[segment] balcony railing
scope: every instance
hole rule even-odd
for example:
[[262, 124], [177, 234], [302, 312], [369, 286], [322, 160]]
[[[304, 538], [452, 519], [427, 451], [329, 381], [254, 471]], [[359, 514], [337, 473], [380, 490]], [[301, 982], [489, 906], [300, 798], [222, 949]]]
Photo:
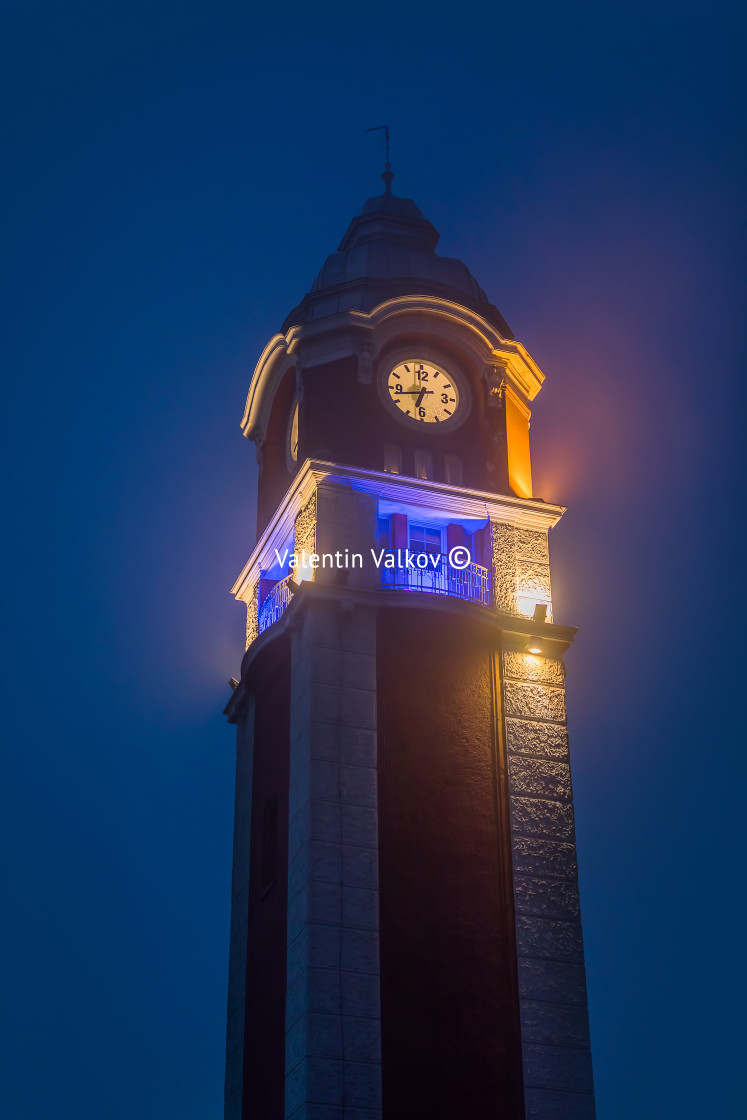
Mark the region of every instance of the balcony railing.
[[271, 591], [265, 598], [259, 608], [258, 629], [261, 635], [267, 628], [280, 619], [293, 597], [293, 592], [290, 586], [291, 577], [287, 576], [276, 584]]
[[382, 588], [422, 592], [455, 597], [487, 606], [491, 606], [491, 577], [488, 569], [471, 562], [465, 569], [458, 569], [448, 564], [448, 555], [441, 555], [434, 567], [435, 554], [419, 554], [428, 556], [428, 567], [410, 567], [382, 568]]
[[[413, 591], [450, 596], [487, 606], [491, 606], [491, 576], [488, 569], [471, 562], [464, 570], [451, 566], [446, 555], [424, 554], [411, 553], [414, 559], [417, 555], [429, 557], [427, 567], [412, 567], [381, 568], [381, 585], [383, 589]], [[258, 628], [260, 634], [280, 619], [293, 597], [293, 584], [289, 575], [277, 583], [262, 602], [259, 609]]]

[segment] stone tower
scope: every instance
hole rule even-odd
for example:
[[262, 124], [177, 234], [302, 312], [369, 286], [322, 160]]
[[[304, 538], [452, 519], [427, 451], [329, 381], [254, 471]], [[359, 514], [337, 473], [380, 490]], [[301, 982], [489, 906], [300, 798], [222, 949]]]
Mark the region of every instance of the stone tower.
[[387, 172], [385, 192], [365, 204], [308, 293], [265, 347], [252, 378], [241, 428], [257, 447], [259, 474], [257, 543], [232, 591], [247, 608], [247, 649], [226, 715], [238, 730], [226, 1075], [226, 1120], [587, 1120], [594, 1112], [562, 659], [576, 632], [553, 617], [547, 535], [564, 511], [533, 496], [528, 433], [531, 404], [544, 381], [540, 370], [462, 262], [436, 255], [437, 232], [411, 200], [393, 196]]

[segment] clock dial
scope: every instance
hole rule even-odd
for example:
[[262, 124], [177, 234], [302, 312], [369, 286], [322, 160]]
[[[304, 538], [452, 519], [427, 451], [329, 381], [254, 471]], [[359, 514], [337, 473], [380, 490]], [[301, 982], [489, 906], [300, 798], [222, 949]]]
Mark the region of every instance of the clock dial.
[[456, 414], [460, 403], [459, 389], [454, 377], [432, 362], [417, 360], [402, 361], [389, 373], [386, 383], [386, 393], [392, 405], [403, 418], [416, 424], [438, 424], [449, 423]]

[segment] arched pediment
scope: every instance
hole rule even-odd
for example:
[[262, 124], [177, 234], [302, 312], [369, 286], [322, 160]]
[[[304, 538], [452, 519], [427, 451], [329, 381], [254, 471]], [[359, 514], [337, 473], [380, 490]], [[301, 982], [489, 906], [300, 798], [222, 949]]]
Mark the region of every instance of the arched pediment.
[[293, 366], [306, 369], [353, 353], [375, 363], [383, 352], [405, 333], [423, 331], [426, 319], [428, 332], [433, 343], [463, 350], [468, 353], [472, 363], [486, 369], [493, 367], [528, 402], [535, 398], [545, 377], [521, 343], [504, 337], [495, 326], [470, 308], [433, 295], [404, 295], [383, 301], [369, 312], [354, 310], [339, 312], [322, 320], [290, 326], [286, 332], [274, 335], [264, 348], [252, 377], [241, 426], [246, 438], [262, 442], [275, 393], [285, 373]]

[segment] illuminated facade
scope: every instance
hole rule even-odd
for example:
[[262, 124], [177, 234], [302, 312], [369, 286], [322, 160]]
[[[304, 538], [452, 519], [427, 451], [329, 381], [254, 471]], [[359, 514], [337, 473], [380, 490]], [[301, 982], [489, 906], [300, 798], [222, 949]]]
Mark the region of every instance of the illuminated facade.
[[232, 590], [247, 608], [247, 651], [227, 713], [238, 733], [225, 1114], [228, 1120], [521, 1120], [586, 1120], [594, 1115], [562, 662], [575, 631], [553, 619], [547, 535], [564, 510], [533, 497], [528, 436], [530, 409], [544, 376], [462, 263], [435, 255], [438, 234], [410, 200], [394, 197], [385, 172], [386, 191], [368, 202], [306, 296], [267, 345], [254, 372], [242, 424], [260, 461], [257, 544]]

